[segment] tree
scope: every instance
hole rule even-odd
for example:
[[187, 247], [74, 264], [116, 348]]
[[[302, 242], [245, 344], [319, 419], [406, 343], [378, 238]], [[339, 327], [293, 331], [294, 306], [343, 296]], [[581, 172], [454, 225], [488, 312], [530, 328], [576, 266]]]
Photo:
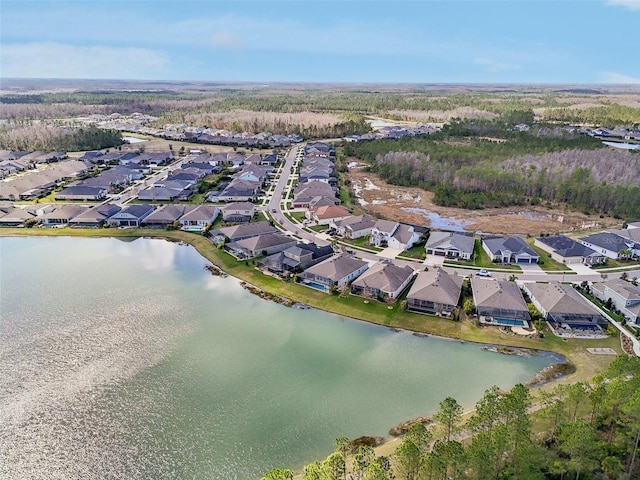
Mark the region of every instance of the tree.
[[440, 409], [435, 416], [435, 418], [441, 425], [444, 431], [446, 442], [450, 441], [452, 436], [458, 431], [462, 415], [463, 409], [453, 397], [446, 397], [440, 404]]
[[399, 478], [406, 480], [415, 480], [418, 476], [420, 470], [422, 459], [422, 453], [419, 447], [409, 438], [405, 437], [401, 443], [396, 449], [393, 456], [395, 466], [395, 470]]
[[344, 477], [344, 473], [346, 470], [346, 465], [344, 456], [338, 452], [334, 452], [327, 457], [322, 464], [322, 480], [338, 480]]
[[471, 298], [467, 298], [464, 302], [463, 307], [463, 309], [467, 315], [472, 315], [475, 311], [475, 306], [472, 299]]
[[277, 468], [273, 468], [262, 477], [262, 480], [292, 480], [294, 476], [293, 471], [288, 469]]
[[579, 480], [580, 475], [585, 472], [590, 472], [596, 469], [598, 465], [597, 457], [598, 445], [593, 428], [580, 418], [578, 421], [564, 424], [559, 435], [559, 445], [562, 452], [569, 456], [568, 468], [576, 473], [576, 480]]
[[303, 468], [302, 475], [303, 480], [323, 480], [322, 463], [316, 461], [307, 465]]
[[375, 459], [375, 453], [372, 447], [365, 445], [361, 445], [358, 450], [354, 458], [353, 466], [354, 470], [354, 475], [358, 478], [363, 478], [368, 468], [373, 462]]

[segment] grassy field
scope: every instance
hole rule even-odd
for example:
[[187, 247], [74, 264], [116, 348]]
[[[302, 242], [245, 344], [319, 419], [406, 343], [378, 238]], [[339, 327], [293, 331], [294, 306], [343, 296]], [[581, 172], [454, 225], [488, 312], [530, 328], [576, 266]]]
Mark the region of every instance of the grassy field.
[[592, 355], [586, 352], [586, 347], [610, 347], [621, 353], [620, 341], [617, 335], [601, 340], [571, 339], [565, 341], [550, 334], [542, 338], [523, 337], [491, 327], [480, 327], [468, 321], [455, 322], [447, 319], [422, 315], [404, 311], [399, 303], [390, 306], [373, 301], [365, 303], [364, 299], [347, 294], [330, 295], [290, 282], [285, 282], [264, 274], [255, 268], [252, 260], [239, 262], [212, 244], [203, 236], [186, 232], [146, 229], [120, 229], [114, 228], [90, 229], [2, 228], [0, 236], [31, 235], [35, 236], [114, 237], [153, 237], [190, 243], [204, 257], [231, 275], [269, 292], [333, 313], [385, 326], [466, 341], [513, 346], [557, 352], [563, 355], [577, 367], [577, 371], [562, 381], [585, 380], [604, 370], [612, 360], [611, 356]]

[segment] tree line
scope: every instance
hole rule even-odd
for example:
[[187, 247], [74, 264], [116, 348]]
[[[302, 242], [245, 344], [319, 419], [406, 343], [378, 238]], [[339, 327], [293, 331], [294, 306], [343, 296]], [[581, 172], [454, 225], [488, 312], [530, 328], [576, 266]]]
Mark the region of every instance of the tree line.
[[0, 129], [0, 149], [19, 151], [76, 151], [95, 150], [117, 146], [123, 143], [121, 132], [115, 130], [103, 129], [92, 126], [77, 128], [69, 128], [43, 124], [35, 124], [26, 126]]
[[[640, 358], [619, 356], [604, 373], [587, 382], [561, 384], [549, 391], [539, 391], [536, 399], [523, 384], [518, 384], [508, 391], [501, 391], [496, 385], [486, 390], [467, 419], [463, 421], [463, 409], [454, 398], [448, 397], [441, 402], [433, 424], [414, 423], [390, 457], [377, 456], [372, 447], [360, 445], [356, 450], [348, 439], [341, 437], [336, 440], [334, 451], [323, 461], [316, 461], [304, 467], [301, 476], [303, 480], [343, 480], [347, 478], [358, 480], [490, 480], [553, 480], [566, 478], [581, 479], [632, 479], [640, 475], [637, 458], [640, 441]], [[293, 471], [276, 467], [266, 474], [262, 480], [283, 480], [293, 478]]]
[[557, 127], [540, 127], [528, 132], [516, 132], [501, 121], [454, 122], [435, 135], [345, 144], [343, 150], [345, 156], [353, 156], [367, 161], [370, 170], [392, 185], [415, 186], [435, 192], [434, 201], [437, 205], [474, 209], [520, 205], [563, 203], [588, 213], [599, 212], [621, 217], [636, 217], [640, 215], [640, 158], [639, 154], [605, 148], [599, 140], [565, 131]]

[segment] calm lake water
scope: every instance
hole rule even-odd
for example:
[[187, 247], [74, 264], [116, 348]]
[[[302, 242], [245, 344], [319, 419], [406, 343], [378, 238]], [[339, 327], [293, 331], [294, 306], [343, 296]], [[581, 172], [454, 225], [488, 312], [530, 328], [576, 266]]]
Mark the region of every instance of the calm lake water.
[[536, 372], [556, 360], [546, 355], [522, 358], [483, 351], [478, 345], [415, 336], [313, 310], [294, 310], [259, 299], [243, 290], [236, 279], [214, 277], [202, 268], [206, 263], [193, 248], [159, 240], [138, 239], [0, 238], [0, 478], [23, 479], [151, 478], [156, 479], [255, 479], [273, 466], [297, 467], [328, 454], [336, 436], [385, 435], [390, 427], [405, 420], [434, 412], [443, 397], [452, 396], [469, 409], [492, 384], [505, 388], [530, 379]]

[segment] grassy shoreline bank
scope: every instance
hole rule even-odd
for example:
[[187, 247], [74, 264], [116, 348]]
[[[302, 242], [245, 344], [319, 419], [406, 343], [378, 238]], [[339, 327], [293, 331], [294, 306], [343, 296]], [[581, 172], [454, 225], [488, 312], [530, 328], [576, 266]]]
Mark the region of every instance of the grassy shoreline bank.
[[136, 228], [130, 229], [87, 229], [65, 228], [56, 229], [36, 228], [2, 228], [0, 236], [59, 236], [82, 237], [145, 238], [158, 238], [170, 241], [182, 241], [193, 246], [204, 259], [219, 267], [225, 272], [266, 292], [293, 300], [327, 312], [395, 329], [400, 329], [422, 334], [447, 338], [460, 341], [547, 351], [563, 355], [576, 368], [575, 372], [549, 383], [582, 381], [586, 380], [603, 371], [615, 357], [589, 354], [586, 347], [610, 347], [622, 354], [618, 335], [601, 340], [576, 339], [562, 340], [549, 333], [545, 338], [528, 338], [506, 333], [491, 327], [478, 327], [466, 321], [455, 322], [445, 318], [426, 316], [404, 311], [398, 302], [393, 305], [381, 304], [375, 301], [365, 303], [364, 299], [347, 294], [334, 296], [299, 285], [292, 281], [288, 282], [266, 275], [254, 268], [253, 261], [238, 261], [220, 250], [201, 235], [185, 232]]

